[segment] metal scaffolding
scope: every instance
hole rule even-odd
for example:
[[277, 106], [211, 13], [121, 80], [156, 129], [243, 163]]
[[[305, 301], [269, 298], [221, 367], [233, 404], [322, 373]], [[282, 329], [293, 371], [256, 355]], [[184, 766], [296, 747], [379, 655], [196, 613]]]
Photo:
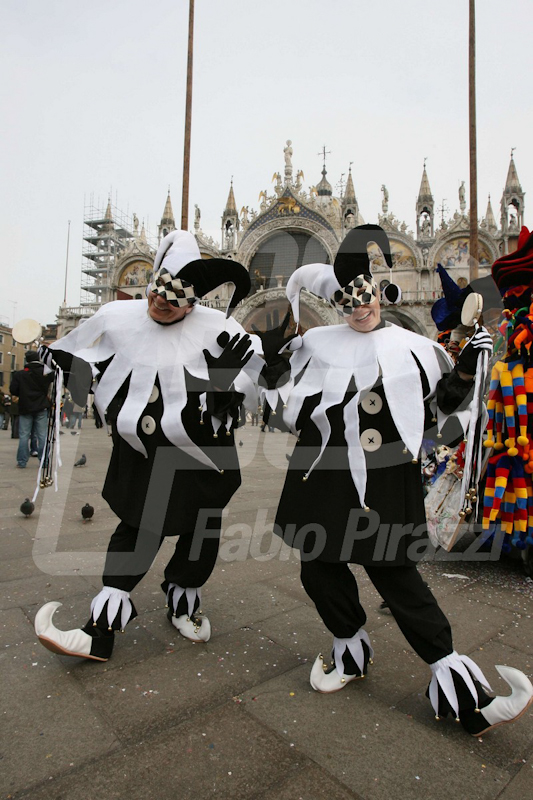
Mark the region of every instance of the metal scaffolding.
[[[128, 247], [139, 235], [133, 218], [125, 214], [109, 201], [105, 210], [90, 203], [84, 206], [84, 227], [83, 238], [85, 242], [82, 253], [82, 280], [81, 285], [82, 295], [81, 302], [82, 306], [90, 306], [95, 310], [103, 304], [113, 299], [112, 281], [116, 265]], [[145, 234], [147, 243], [157, 250], [157, 238]]]

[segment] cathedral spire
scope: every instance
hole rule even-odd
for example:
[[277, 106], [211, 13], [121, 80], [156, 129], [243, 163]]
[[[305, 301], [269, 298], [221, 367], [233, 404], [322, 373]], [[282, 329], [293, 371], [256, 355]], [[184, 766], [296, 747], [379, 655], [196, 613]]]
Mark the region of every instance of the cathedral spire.
[[434, 234], [434, 199], [432, 194], [426, 169], [426, 159], [424, 159], [423, 172], [418, 196], [416, 206], [417, 230], [417, 239], [426, 239], [433, 238]]
[[419, 203], [428, 201], [433, 203], [433, 197], [430, 186], [425, 164], [425, 160], [424, 162], [423, 171], [418, 198]]
[[113, 224], [113, 218], [111, 206], [111, 197], [109, 197], [105, 214], [104, 219], [104, 223], [103, 230], [108, 231], [113, 230], [114, 225]]
[[345, 233], [352, 228], [363, 223], [359, 210], [358, 204], [355, 192], [350, 162], [349, 167], [349, 171], [344, 194], [342, 198], [342, 209], [344, 232]]
[[222, 217], [222, 251], [234, 251], [237, 245], [237, 238], [240, 227], [240, 222], [235, 199], [233, 187], [233, 177], [230, 184], [230, 188], [224, 211]]
[[233, 179], [231, 179], [230, 188], [224, 211], [224, 215], [228, 216], [232, 215], [237, 214], [237, 210], [233, 187]]
[[524, 202], [525, 194], [522, 189], [518, 176], [513, 155], [514, 147], [511, 151], [511, 155], [506, 182], [501, 201], [501, 226], [505, 239], [504, 251], [508, 252], [507, 248], [508, 244], [508, 236], [517, 236], [524, 223]]
[[521, 193], [522, 191], [521, 185], [518, 177], [513, 155], [513, 153], [511, 150], [511, 157], [509, 166], [508, 171], [506, 183], [504, 191], [512, 193], [517, 192]]
[[169, 189], [162, 217], [158, 229], [159, 241], [170, 232], [176, 229], [175, 221], [171, 202], [170, 189]]
[[485, 221], [487, 229], [491, 232], [495, 231], [497, 229], [497, 225], [495, 219], [491, 203], [490, 193], [488, 197], [488, 202], [485, 217]]
[[349, 170], [344, 196], [344, 202], [348, 204], [352, 204], [356, 202], [356, 198], [351, 168], [351, 164], [350, 163]]

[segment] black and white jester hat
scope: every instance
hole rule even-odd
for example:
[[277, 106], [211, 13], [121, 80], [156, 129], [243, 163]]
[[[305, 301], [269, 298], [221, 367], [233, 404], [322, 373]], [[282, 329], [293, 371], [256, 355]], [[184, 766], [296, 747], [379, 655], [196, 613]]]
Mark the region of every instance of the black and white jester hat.
[[[380, 247], [388, 267], [392, 270], [392, 260], [389, 240], [384, 230], [379, 225], [367, 224], [352, 229], [341, 243], [333, 265], [319, 264], [303, 265], [292, 274], [287, 285], [287, 295], [292, 307], [294, 319], [297, 325], [299, 321], [299, 297], [301, 289], [305, 289], [327, 300], [333, 300], [336, 304], [344, 302], [343, 306], [349, 314], [356, 305], [367, 304], [379, 295], [379, 289], [372, 275], [367, 249], [369, 243], [374, 242]], [[385, 302], [398, 302], [401, 295], [399, 288], [390, 283], [391, 290], [397, 288], [397, 297], [393, 300], [385, 300]]]
[[249, 274], [245, 267], [233, 260], [220, 258], [202, 259], [195, 237], [187, 231], [175, 230], [164, 237], [159, 246], [154, 262], [154, 274], [147, 291], [157, 293], [174, 306], [192, 305], [208, 293], [225, 283], [233, 283], [234, 290], [226, 311], [227, 318], [239, 302], [246, 297], [250, 290], [251, 284]]

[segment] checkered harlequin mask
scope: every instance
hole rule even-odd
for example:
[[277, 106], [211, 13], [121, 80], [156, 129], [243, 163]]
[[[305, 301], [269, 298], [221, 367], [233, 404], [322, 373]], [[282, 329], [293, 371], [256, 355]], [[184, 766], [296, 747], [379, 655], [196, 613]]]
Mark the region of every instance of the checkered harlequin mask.
[[352, 310], [360, 306], [369, 304], [377, 297], [379, 297], [379, 289], [376, 282], [372, 277], [365, 275], [359, 275], [345, 287], [335, 292], [333, 298], [335, 306], [345, 314], [351, 314]]
[[154, 274], [152, 282], [149, 287], [149, 291], [162, 297], [168, 301], [173, 307], [186, 307], [194, 304], [197, 300], [194, 288], [190, 282], [183, 280], [178, 277], [173, 278], [171, 274], [163, 266]]

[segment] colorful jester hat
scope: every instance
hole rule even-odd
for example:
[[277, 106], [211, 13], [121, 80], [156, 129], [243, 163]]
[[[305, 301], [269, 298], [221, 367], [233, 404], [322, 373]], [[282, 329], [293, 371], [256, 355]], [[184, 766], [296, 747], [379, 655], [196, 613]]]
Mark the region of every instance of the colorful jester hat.
[[503, 550], [509, 550], [511, 544], [521, 549], [533, 544], [533, 454], [532, 441], [533, 421], [529, 419], [528, 409], [533, 410], [533, 369], [531, 365], [533, 354], [533, 306], [532, 301], [533, 279], [533, 235], [524, 226], [520, 233], [517, 250], [497, 260], [492, 266], [492, 275], [503, 297], [504, 317], [500, 330], [507, 343], [506, 356], [492, 368], [487, 408], [489, 415], [485, 445], [494, 449], [488, 463], [483, 515], [483, 528], [493, 531], [495, 522], [499, 521], [503, 532], [508, 535], [503, 545]]
[[191, 305], [211, 291], [225, 283], [232, 283], [235, 287], [225, 315], [229, 316], [239, 301], [249, 293], [251, 284], [248, 272], [244, 266], [232, 260], [219, 258], [202, 259], [195, 237], [187, 231], [175, 230], [163, 238], [156, 254], [152, 281], [148, 287], [147, 292], [153, 292], [162, 296], [171, 304], [177, 307]]

